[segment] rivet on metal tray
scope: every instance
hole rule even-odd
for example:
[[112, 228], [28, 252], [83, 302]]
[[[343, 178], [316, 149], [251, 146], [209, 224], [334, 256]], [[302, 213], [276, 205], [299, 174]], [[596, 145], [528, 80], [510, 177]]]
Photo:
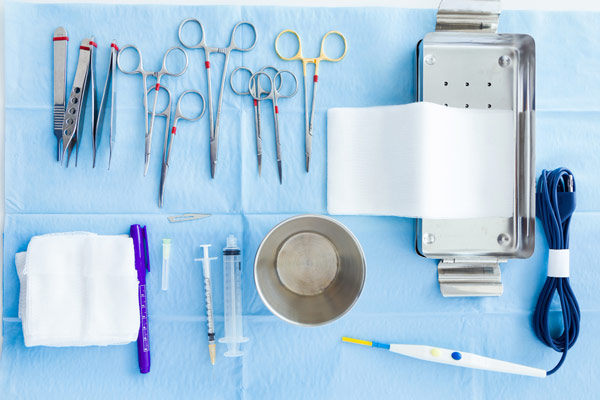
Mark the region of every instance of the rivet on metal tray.
[[435, 241], [435, 237], [434, 235], [429, 233], [425, 233], [423, 236], [423, 242], [426, 244], [433, 244]]
[[509, 244], [510, 242], [510, 238], [507, 234], [503, 233], [498, 236], [497, 240], [499, 245], [505, 246]]
[[506, 67], [510, 65], [511, 61], [510, 57], [505, 55], [504, 55], [499, 58], [498, 62], [501, 67]]
[[432, 65], [435, 64], [436, 60], [435, 56], [434, 56], [430, 54], [426, 56], [425, 57], [425, 61], [428, 65]]

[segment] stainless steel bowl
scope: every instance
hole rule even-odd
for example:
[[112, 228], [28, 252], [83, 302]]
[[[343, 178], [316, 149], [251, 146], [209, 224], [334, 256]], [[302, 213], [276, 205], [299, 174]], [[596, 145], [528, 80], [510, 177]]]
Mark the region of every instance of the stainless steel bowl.
[[257, 251], [254, 267], [254, 277], [257, 290], [265, 305], [277, 316], [290, 323], [306, 326], [318, 326], [334, 321], [350, 310], [359, 297], [364, 284], [366, 273], [365, 258], [361, 247], [355, 236], [341, 223], [331, 218], [318, 215], [301, 215], [286, 220], [273, 228], [264, 239]]

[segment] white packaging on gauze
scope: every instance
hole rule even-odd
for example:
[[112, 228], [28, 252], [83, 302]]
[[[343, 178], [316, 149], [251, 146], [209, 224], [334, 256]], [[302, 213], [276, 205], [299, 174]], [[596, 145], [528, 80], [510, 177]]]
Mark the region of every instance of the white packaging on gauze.
[[327, 196], [329, 213], [341, 215], [363, 214], [427, 218], [457, 218], [508, 217], [513, 216], [515, 172], [515, 124], [513, 112], [508, 110], [484, 110], [452, 108], [429, 103], [421, 102], [404, 105], [363, 108], [334, 108], [328, 110], [328, 171]]
[[570, 276], [569, 249], [549, 249], [548, 267], [548, 271], [547, 276], [549, 277], [566, 278]]

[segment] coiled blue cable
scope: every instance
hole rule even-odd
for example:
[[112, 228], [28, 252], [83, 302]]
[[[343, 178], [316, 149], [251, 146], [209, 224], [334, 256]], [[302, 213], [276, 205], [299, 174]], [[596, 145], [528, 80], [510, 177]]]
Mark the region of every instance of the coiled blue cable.
[[[547, 371], [547, 376], [555, 373], [562, 365], [566, 358], [567, 352], [575, 343], [579, 335], [580, 321], [580, 309], [567, 277], [562, 278], [549, 276], [544, 285], [537, 302], [533, 316], [533, 328], [538, 338], [548, 346], [563, 354], [554, 369]], [[575, 181], [572, 173], [567, 168], [559, 168], [549, 172], [544, 169], [537, 183], [536, 204], [537, 216], [541, 221], [550, 249], [569, 249], [569, 227], [572, 215], [575, 209]], [[562, 311], [563, 330], [559, 337], [552, 337], [549, 325], [549, 312], [551, 303], [555, 293], [559, 298]]]

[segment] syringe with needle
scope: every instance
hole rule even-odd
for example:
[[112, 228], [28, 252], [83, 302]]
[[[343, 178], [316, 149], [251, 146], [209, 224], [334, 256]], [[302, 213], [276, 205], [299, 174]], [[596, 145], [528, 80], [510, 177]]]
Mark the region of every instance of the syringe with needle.
[[209, 353], [212, 365], [215, 365], [216, 349], [214, 325], [212, 297], [212, 290], [210, 272], [210, 261], [218, 258], [214, 257], [209, 257], [208, 248], [212, 245], [208, 244], [200, 245], [203, 249], [203, 257], [193, 259], [196, 261], [201, 261], [203, 265], [204, 284], [206, 303], [207, 323], [208, 343]]

